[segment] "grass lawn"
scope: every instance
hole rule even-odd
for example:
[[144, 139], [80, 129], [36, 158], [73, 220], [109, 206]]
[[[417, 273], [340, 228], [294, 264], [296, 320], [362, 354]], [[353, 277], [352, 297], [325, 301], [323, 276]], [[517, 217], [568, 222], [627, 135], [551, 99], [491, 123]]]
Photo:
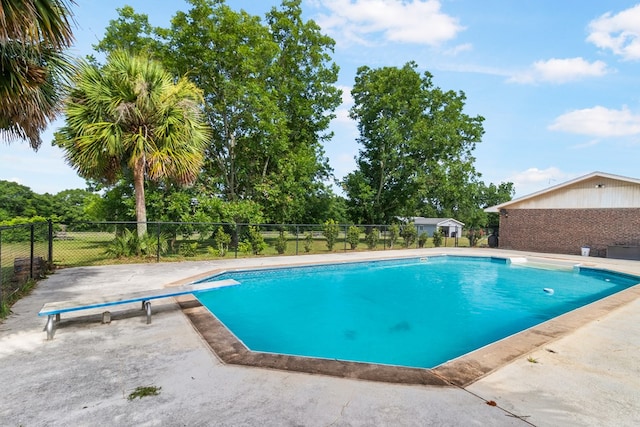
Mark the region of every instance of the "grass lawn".
[[53, 263], [58, 267], [67, 267], [97, 265], [101, 265], [114, 263], [114, 259], [106, 254], [106, 249], [108, 245], [115, 237], [115, 232], [67, 232], [64, 239], [54, 239], [53, 244]]

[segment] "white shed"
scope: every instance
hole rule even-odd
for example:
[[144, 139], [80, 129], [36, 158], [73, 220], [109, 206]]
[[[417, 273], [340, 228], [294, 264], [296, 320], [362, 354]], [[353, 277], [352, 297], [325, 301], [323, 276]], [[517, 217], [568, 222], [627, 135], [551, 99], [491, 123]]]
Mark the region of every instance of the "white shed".
[[415, 224], [418, 234], [426, 233], [431, 237], [436, 229], [440, 229], [443, 233], [443, 237], [461, 237], [464, 224], [461, 222], [452, 218], [436, 218], [414, 217], [408, 217], [406, 220]]

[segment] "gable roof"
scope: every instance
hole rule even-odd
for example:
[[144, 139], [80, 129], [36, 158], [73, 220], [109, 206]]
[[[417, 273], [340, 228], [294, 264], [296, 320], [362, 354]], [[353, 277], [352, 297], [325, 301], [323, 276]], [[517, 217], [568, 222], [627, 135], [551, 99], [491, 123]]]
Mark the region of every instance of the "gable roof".
[[640, 179], [632, 178], [597, 171], [574, 179], [525, 196], [497, 205], [486, 208], [484, 210], [489, 213], [498, 213], [500, 210], [508, 207], [531, 199], [538, 198], [561, 189], [569, 187], [578, 183], [596, 178], [608, 179], [638, 185], [640, 185]]
[[448, 222], [452, 222], [461, 226], [465, 224], [453, 218], [436, 218], [414, 217], [410, 217], [408, 218], [403, 218], [403, 220], [413, 221], [415, 225], [432, 225], [439, 226]]

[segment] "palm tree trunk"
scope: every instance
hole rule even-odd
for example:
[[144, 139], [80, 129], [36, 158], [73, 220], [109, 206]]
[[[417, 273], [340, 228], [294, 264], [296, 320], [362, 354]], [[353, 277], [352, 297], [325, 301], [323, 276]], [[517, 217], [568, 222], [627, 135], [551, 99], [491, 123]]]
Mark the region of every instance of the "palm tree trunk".
[[134, 190], [136, 209], [137, 231], [138, 236], [141, 237], [147, 232], [147, 222], [144, 187], [144, 172], [145, 160], [144, 156], [141, 156], [136, 160], [133, 172], [134, 180]]

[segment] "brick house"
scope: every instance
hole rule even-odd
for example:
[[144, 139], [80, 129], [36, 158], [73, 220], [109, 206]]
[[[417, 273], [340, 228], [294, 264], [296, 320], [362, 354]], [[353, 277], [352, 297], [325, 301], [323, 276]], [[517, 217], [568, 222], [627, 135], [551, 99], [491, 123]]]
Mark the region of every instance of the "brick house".
[[589, 247], [590, 256], [631, 259], [640, 259], [640, 179], [631, 178], [599, 172], [589, 174], [529, 195], [485, 209], [486, 212], [500, 213], [500, 222], [499, 247], [505, 249], [570, 254], [583, 254], [582, 247]]

